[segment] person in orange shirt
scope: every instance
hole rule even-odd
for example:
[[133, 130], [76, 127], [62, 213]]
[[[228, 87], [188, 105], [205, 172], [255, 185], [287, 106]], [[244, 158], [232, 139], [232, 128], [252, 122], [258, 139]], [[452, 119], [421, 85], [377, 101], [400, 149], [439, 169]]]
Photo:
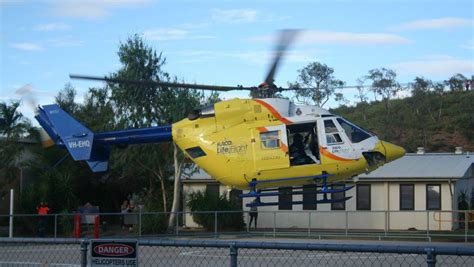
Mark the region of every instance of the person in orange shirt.
[[47, 215], [50, 211], [50, 209], [47, 203], [46, 202], [42, 202], [36, 207], [37, 211], [38, 216], [39, 214], [38, 222], [37, 233], [39, 237], [44, 237], [45, 235], [46, 226], [47, 222], [47, 216], [44, 215]]

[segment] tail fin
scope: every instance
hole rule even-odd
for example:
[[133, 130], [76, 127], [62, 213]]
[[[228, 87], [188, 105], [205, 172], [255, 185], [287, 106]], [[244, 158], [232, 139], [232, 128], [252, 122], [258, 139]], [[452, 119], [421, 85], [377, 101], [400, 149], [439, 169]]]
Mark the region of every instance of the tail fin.
[[46, 105], [41, 107], [36, 118], [41, 125], [51, 138], [55, 144], [66, 147], [74, 160], [89, 160], [91, 157], [92, 148], [93, 148], [94, 133], [76, 120], [54, 103], [53, 105]]
[[159, 126], [136, 129], [128, 129], [116, 131], [104, 132], [95, 134], [63, 110], [57, 104], [52, 105], [46, 105], [39, 108], [38, 113], [35, 117], [54, 143], [59, 146], [65, 147], [76, 161], [85, 160], [93, 172], [99, 172], [108, 170], [108, 163], [111, 147], [115, 145], [122, 145], [167, 142], [172, 141], [172, 126]]

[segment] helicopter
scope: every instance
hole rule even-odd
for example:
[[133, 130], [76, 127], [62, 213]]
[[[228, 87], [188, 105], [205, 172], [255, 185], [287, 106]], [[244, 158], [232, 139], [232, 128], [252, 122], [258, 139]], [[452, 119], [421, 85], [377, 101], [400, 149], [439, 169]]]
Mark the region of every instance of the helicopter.
[[[312, 203], [330, 203], [346, 201], [351, 197], [336, 199], [328, 198], [328, 194], [348, 191], [354, 186], [344, 186], [339, 183], [345, 180], [376, 169], [386, 163], [402, 157], [406, 152], [403, 148], [380, 139], [374, 134], [320, 107], [312, 105], [297, 104], [290, 100], [276, 98], [242, 99], [238, 98], [219, 102], [192, 111], [187, 118], [170, 125], [96, 133], [91, 131], [55, 104], [39, 106], [35, 117], [51, 139], [46, 141], [67, 149], [74, 160], [86, 162], [94, 173], [108, 170], [108, 160], [112, 146], [149, 143], [173, 142], [198, 166], [219, 182], [231, 189], [249, 190], [249, 193], [241, 194], [241, 198], [250, 197], [257, 199], [246, 206], [267, 206], [279, 204], [272, 202], [264, 202], [260, 198], [284, 194], [278, 191], [278, 187], [293, 187], [292, 194], [304, 194], [303, 186], [315, 187], [313, 193], [324, 194], [322, 199], [312, 200]], [[204, 85], [135, 80], [79, 75], [70, 75], [71, 78], [140, 85], [150, 85], [220, 91], [241, 90], [260, 91], [269, 95], [291, 89], [278, 87], [274, 84], [273, 79], [282, 56], [294, 37], [295, 31], [283, 31], [269, 72], [264, 83], [256, 87]], [[292, 204], [303, 204], [303, 201], [292, 201]]]

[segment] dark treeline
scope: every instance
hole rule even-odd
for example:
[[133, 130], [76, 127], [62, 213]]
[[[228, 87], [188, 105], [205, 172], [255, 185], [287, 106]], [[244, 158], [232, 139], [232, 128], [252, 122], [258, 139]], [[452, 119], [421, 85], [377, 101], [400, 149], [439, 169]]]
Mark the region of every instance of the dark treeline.
[[457, 146], [461, 146], [466, 151], [474, 151], [474, 104], [474, 91], [437, 92], [433, 91], [424, 91], [420, 92], [413, 92], [413, 96], [400, 99], [389, 100], [390, 112], [387, 112], [385, 101], [361, 102], [354, 106], [341, 106], [331, 111], [334, 113], [340, 115], [361, 126], [377, 134], [380, 138], [404, 147], [409, 152], [416, 152], [417, 147], [424, 147], [427, 152], [453, 152]]

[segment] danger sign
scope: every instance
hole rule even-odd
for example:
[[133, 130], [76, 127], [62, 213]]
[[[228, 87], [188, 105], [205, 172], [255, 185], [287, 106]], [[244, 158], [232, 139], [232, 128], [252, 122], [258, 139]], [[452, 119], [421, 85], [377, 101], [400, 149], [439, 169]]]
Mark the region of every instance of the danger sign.
[[91, 240], [91, 266], [95, 267], [110, 266], [122, 266], [133, 267], [138, 266], [137, 251], [137, 241], [123, 240]]

